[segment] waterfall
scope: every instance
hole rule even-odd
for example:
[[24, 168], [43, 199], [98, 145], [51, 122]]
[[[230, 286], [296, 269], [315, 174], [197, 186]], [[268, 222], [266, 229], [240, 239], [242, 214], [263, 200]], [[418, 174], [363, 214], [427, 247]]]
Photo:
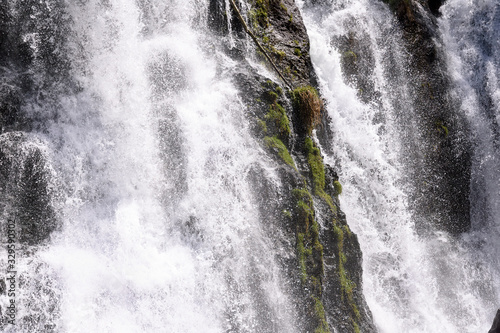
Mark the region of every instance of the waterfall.
[[[307, 3], [301, 5], [311, 42], [311, 57], [319, 78], [321, 91], [326, 100], [334, 135], [332, 152], [327, 158], [330, 164], [340, 164], [339, 176], [344, 188], [341, 202], [353, 231], [358, 234], [363, 254], [364, 293], [380, 332], [487, 332], [498, 305], [499, 266], [498, 245], [498, 156], [498, 56], [496, 38], [499, 8], [494, 2], [483, 1], [480, 5], [463, 1], [449, 0], [443, 7], [439, 24], [453, 86], [454, 97], [461, 101], [459, 112], [465, 114], [470, 124], [474, 143], [471, 190], [472, 230], [457, 237], [437, 230], [420, 235], [408, 192], [411, 183], [406, 176], [408, 159], [405, 147], [420, 139], [413, 133], [415, 125], [411, 116], [414, 105], [407, 88], [413, 76], [408, 70], [402, 35], [392, 13], [380, 1], [336, 1], [332, 5], [314, 6]], [[365, 59], [373, 69], [361, 84], [372, 90], [367, 99], [358, 82], [349, 77], [349, 71], [341, 66], [345, 58], [356, 57], [355, 53], [339, 51], [342, 40], [353, 35], [361, 40]], [[427, 218], [422, 210], [418, 219]]]
[[[361, 295], [353, 295], [353, 284], [342, 265], [349, 260], [336, 243], [345, 234], [355, 252], [357, 244], [348, 227], [357, 235], [363, 253], [363, 293], [379, 332], [487, 332], [500, 301], [500, 5], [492, 1], [447, 0], [435, 21], [455, 111], [468, 125], [456, 131], [467, 135], [472, 147], [470, 173], [471, 230], [453, 234], [435, 224], [446, 215], [419, 208], [433, 199], [423, 198], [417, 187], [431, 187], [417, 177], [425, 164], [423, 151], [440, 147], [427, 140], [421, 128], [404, 34], [393, 13], [382, 0], [296, 0], [309, 34], [311, 58], [332, 135], [313, 131], [312, 137], [323, 153], [324, 162], [337, 172], [343, 189], [339, 199], [350, 227], [334, 225], [341, 233], [330, 236], [326, 210], [342, 216], [324, 189], [314, 192], [314, 204], [307, 187], [309, 157], [300, 152], [298, 134], [292, 134], [284, 144], [275, 136], [269, 141], [287, 165], [280, 165], [258, 135], [254, 122], [266, 125], [265, 116], [270, 106], [244, 88], [279, 78], [260, 58], [240, 23], [229, 15], [229, 0], [9, 0], [0, 6], [0, 332], [306, 332], [310, 325], [303, 316], [317, 317], [319, 331], [329, 325], [332, 333], [345, 327], [356, 327], [366, 309], [357, 309], [354, 299], [362, 304]], [[298, 245], [292, 205], [287, 201], [298, 189], [317, 243]], [[290, 98], [278, 91], [273, 82], [265, 87], [273, 100], [274, 112], [287, 121], [293, 108]], [[288, 46], [308, 70], [307, 45], [304, 35]], [[321, 277], [343, 270], [330, 284], [311, 276], [313, 293], [305, 287], [310, 263]], [[328, 296], [337, 292], [351, 302], [348, 308], [333, 298], [321, 303], [322, 282], [330, 288]], [[282, 27], [298, 19], [288, 7], [293, 1], [279, 1], [286, 14]], [[434, 137], [448, 137], [448, 128], [439, 120], [432, 123]], [[245, 18], [267, 14], [249, 12], [254, 4], [249, 1], [237, 1]], [[358, 318], [323, 318], [336, 310], [357, 313]], [[285, 75], [302, 83], [310, 79], [289, 67]], [[266, 45], [278, 60], [290, 55]], [[312, 159], [322, 162], [310, 140]], [[312, 300], [315, 315], [302, 302]], [[344, 286], [335, 286], [335, 279], [344, 280]], [[320, 204], [317, 196], [329, 197]]]

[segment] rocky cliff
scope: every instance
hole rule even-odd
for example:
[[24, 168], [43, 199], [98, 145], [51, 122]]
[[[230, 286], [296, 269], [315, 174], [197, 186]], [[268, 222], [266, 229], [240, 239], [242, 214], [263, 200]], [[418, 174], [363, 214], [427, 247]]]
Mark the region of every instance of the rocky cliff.
[[[287, 188], [277, 192], [256, 169], [254, 175], [256, 187], [266, 195], [261, 208], [263, 215], [279, 229], [286, 230], [288, 239], [295, 239], [297, 270], [289, 269], [290, 276], [300, 276], [301, 284], [293, 287], [300, 303], [304, 304], [302, 321], [306, 330], [328, 330], [335, 328], [341, 331], [374, 331], [369, 309], [362, 296], [361, 265], [362, 255], [355, 235], [350, 231], [337, 199], [341, 190], [335, 170], [323, 163], [317, 140], [319, 138], [324, 149], [329, 149], [329, 127], [309, 55], [309, 41], [299, 13], [293, 1], [258, 0], [241, 6], [247, 24], [257, 37], [286, 81], [277, 79], [274, 83], [265, 79], [246, 64], [245, 49], [249, 44], [242, 43], [230, 51], [240, 63], [241, 71], [235, 77], [247, 106], [249, 120], [255, 124], [255, 135], [260, 137], [279, 167], [282, 182]], [[407, 178], [411, 186], [407, 189], [418, 231], [423, 234], [435, 228], [455, 234], [467, 231], [470, 227], [469, 204], [470, 169], [472, 144], [464, 116], [458, 113], [458, 106], [448, 74], [437, 25], [441, 1], [388, 1], [388, 5], [402, 34], [410, 78], [408, 95], [412, 96], [411, 109], [405, 112], [406, 106], [401, 105], [400, 128], [408, 132], [406, 153]], [[366, 36], [353, 25], [349, 33], [333, 41], [342, 55], [342, 68], [346, 79], [358, 88], [360, 99], [367, 103], [378, 103], [380, 96], [370, 79], [374, 58], [367, 44]], [[223, 1], [212, 1], [213, 28], [224, 36], [229, 33], [225, 19], [229, 19], [240, 39], [246, 39], [244, 31], [235, 15], [228, 15]], [[251, 43], [257, 53], [256, 58], [268, 65], [269, 71], [275, 72], [260, 50]], [[327, 1], [306, 1], [306, 5], [320, 5], [326, 8], [331, 4]], [[287, 212], [285, 217], [279, 216], [278, 212]]]
[[[269, 225], [269, 232], [281, 235], [276, 239], [290, 256], [279, 259], [292, 282], [290, 286], [300, 314], [301, 330], [307, 332], [375, 332], [370, 312], [362, 294], [362, 256], [356, 235], [351, 232], [338, 200], [342, 187], [335, 170], [324, 162], [315, 134], [319, 133], [323, 138], [328, 137], [329, 120], [326, 114], [309, 55], [309, 39], [298, 8], [293, 0], [260, 0], [237, 4], [246, 22], [242, 25], [235, 10], [225, 7], [225, 1], [211, 0], [212, 28], [226, 38], [230, 32], [240, 39], [235, 48], [227, 50], [239, 64], [239, 72], [234, 74], [235, 82], [241, 89], [241, 96], [247, 106], [245, 112], [263, 146], [274, 159], [282, 185], [278, 187], [267, 177], [265, 172], [256, 166], [251, 175], [260, 204], [261, 217]], [[258, 73], [248, 62], [253, 58], [261, 62], [277, 79], [271, 80]], [[263, 53], [245, 32], [244, 25], [248, 27], [274, 63], [275, 69]], [[233, 31], [228, 32], [226, 20], [230, 20]], [[323, 144], [329, 146], [328, 140], [323, 140]]]

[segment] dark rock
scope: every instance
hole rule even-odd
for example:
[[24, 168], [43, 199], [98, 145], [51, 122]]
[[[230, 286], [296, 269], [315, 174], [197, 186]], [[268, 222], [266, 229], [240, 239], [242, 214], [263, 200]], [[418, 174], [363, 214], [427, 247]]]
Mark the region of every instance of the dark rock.
[[[44, 144], [35, 138], [20, 132], [9, 132], [0, 136], [0, 208], [3, 214], [9, 220], [14, 222], [16, 226], [16, 240], [23, 244], [34, 245], [45, 241], [56, 228], [58, 223], [52, 203], [54, 196], [51, 183], [52, 177], [50, 166], [46, 156]], [[2, 235], [7, 235], [6, 231], [7, 225], [4, 223]]]
[[446, 57], [440, 48], [440, 37], [435, 16], [431, 11], [430, 4], [425, 1], [401, 1], [390, 2], [402, 30], [404, 43], [409, 55], [407, 60], [410, 73], [409, 96], [413, 96], [413, 112], [401, 112], [399, 119], [402, 130], [410, 124], [415, 124], [418, 131], [404, 139], [406, 144], [406, 163], [408, 167], [408, 178], [412, 184], [410, 191], [410, 199], [419, 230], [424, 233], [429, 227], [429, 222], [435, 227], [457, 235], [470, 229], [469, 201], [472, 146], [470, 139], [468, 124], [464, 114], [460, 113], [458, 101], [452, 98], [452, 86], [447, 73]]
[[362, 30], [356, 28], [358, 23], [353, 20], [351, 25], [353, 28], [347, 35], [341, 36], [331, 42], [337, 46], [341, 54], [342, 73], [346, 80], [348, 82], [356, 87], [360, 98], [364, 103], [372, 102], [376, 102], [380, 96], [379, 92], [375, 89], [373, 80], [375, 64], [375, 60], [371, 44], [370, 38], [367, 33]]
[[440, 15], [439, 10], [442, 5], [443, 5], [444, 1], [445, 0], [429, 0], [428, 3], [429, 8], [433, 15], [438, 16]]
[[500, 333], [500, 310], [498, 310], [496, 314], [491, 328], [488, 332], [489, 333]]
[[337, 173], [335, 169], [331, 166], [327, 164], [325, 164], [325, 192], [331, 196], [334, 197], [337, 195], [334, 184], [334, 182], [339, 180], [338, 174]]
[[208, 24], [211, 29], [215, 32], [222, 35], [226, 35], [228, 32], [228, 18], [225, 0], [210, 0], [209, 5], [209, 13]]

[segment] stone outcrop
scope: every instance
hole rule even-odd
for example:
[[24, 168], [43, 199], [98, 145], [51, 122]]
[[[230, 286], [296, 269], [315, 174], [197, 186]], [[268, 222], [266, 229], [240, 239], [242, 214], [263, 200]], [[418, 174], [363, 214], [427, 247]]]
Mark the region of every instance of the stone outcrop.
[[[248, 62], [246, 57], [257, 57], [272, 74], [274, 70], [254, 44], [247, 50], [248, 44], [236, 42], [234, 48], [228, 48], [227, 52], [239, 63], [233, 75], [235, 84], [239, 87], [254, 134], [274, 161], [280, 181], [278, 186], [257, 162], [249, 175], [260, 210], [260, 220], [265, 221], [264, 227], [270, 234], [279, 236], [273, 238], [288, 256], [279, 256], [278, 260], [287, 274], [289, 283], [288, 288], [296, 305], [298, 319], [297, 326], [301, 332], [376, 332], [370, 312], [362, 294], [361, 267], [362, 255], [356, 235], [352, 233], [340, 208], [338, 199], [341, 189], [335, 170], [324, 164], [321, 151], [311, 135], [314, 128], [321, 130], [326, 134], [329, 121], [324, 112], [322, 99], [317, 90], [316, 78], [309, 54], [309, 39], [299, 11], [293, 0], [258, 0], [249, 2], [249, 8], [237, 2], [247, 24], [290, 85], [291, 89], [277, 77], [276, 82], [259, 74]], [[244, 32], [230, 8], [225, 8], [225, 1], [212, 0], [210, 6], [211, 27], [219, 34], [226, 37], [230, 34], [238, 38], [251, 40]], [[228, 29], [228, 19], [232, 30]]]
[[[57, 226], [56, 214], [51, 202], [53, 187], [51, 183], [53, 178], [51, 169], [47, 162], [46, 148], [41, 141], [22, 132], [8, 132], [0, 136], [0, 209], [8, 221], [13, 221], [16, 225], [16, 235], [15, 240], [23, 244], [36, 245], [48, 238], [50, 234]], [[2, 236], [6, 238], [7, 232], [2, 232]]]

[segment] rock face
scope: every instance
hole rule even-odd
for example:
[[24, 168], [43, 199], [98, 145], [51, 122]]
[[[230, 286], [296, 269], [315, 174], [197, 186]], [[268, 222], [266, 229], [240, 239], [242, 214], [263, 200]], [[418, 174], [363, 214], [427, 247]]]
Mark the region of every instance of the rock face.
[[500, 310], [498, 310], [495, 317], [491, 328], [488, 332], [489, 333], [500, 333]]
[[[404, 59], [397, 59], [397, 63], [405, 63], [404, 74], [397, 68], [390, 71], [392, 89], [396, 90], [401, 88], [395, 78], [406, 76], [401, 85], [406, 85], [405, 95], [410, 98], [410, 105], [403, 105], [395, 99], [394, 103], [403, 141], [406, 148], [404, 153], [405, 157], [406, 172], [410, 185], [407, 189], [418, 230], [424, 234], [430, 226], [455, 234], [466, 232], [470, 228], [469, 197], [470, 172], [472, 144], [469, 138], [469, 129], [464, 115], [460, 113], [458, 101], [453, 98], [451, 82], [448, 77], [445, 56], [440, 47], [440, 38], [436, 18], [442, 1], [388, 0], [387, 2], [400, 28], [403, 45]], [[367, 32], [357, 28], [356, 22], [352, 22], [352, 28], [344, 35], [333, 41], [342, 55], [341, 63], [345, 79], [358, 89], [360, 99], [366, 103], [380, 103], [380, 94], [370, 79], [373, 75], [374, 57]]]
[[[48, 238], [50, 234], [57, 226], [55, 212], [50, 202], [52, 195], [52, 187], [50, 183], [53, 178], [48, 164], [43, 142], [21, 132], [10, 132], [0, 135], [0, 206], [4, 215], [16, 224], [16, 240], [23, 244], [36, 245]], [[3, 237], [8, 232], [2, 232]]]
[[414, 118], [420, 129], [420, 137], [416, 144], [409, 145], [408, 153], [414, 185], [413, 197], [415, 211], [424, 211], [431, 216], [435, 226], [451, 233], [456, 234], [467, 231], [470, 227], [469, 194], [471, 155], [471, 147], [466, 120], [459, 112], [458, 104], [451, 95], [451, 84], [447, 76], [445, 57], [440, 48], [440, 37], [437, 30], [436, 17], [441, 1], [397, 1], [391, 5], [402, 28], [404, 40], [410, 55], [409, 63], [411, 67], [412, 79], [411, 91], [414, 98]]
[[[287, 273], [290, 283], [288, 287], [296, 304], [299, 330], [303, 332], [376, 332], [370, 312], [362, 294], [362, 257], [357, 238], [350, 230], [345, 217], [340, 209], [338, 199], [341, 189], [335, 170], [324, 164], [321, 152], [311, 135], [313, 128], [323, 129], [323, 136], [328, 134], [328, 120], [323, 109], [323, 103], [316, 89], [316, 79], [309, 55], [309, 39], [299, 11], [293, 0], [258, 0], [249, 2], [249, 8], [237, 3], [246, 22], [291, 88], [279, 80], [275, 82], [264, 77], [247, 62], [247, 57], [257, 56], [264, 64], [270, 65], [252, 41], [250, 45], [236, 41], [234, 49], [228, 48], [228, 52], [238, 63], [237, 69], [233, 75], [235, 84], [240, 88], [242, 100], [246, 106], [245, 112], [253, 128], [254, 134], [274, 161], [279, 179], [279, 186], [264, 168], [256, 163], [249, 175], [250, 181], [254, 186], [256, 199], [260, 204], [260, 219], [265, 222], [265, 227], [277, 243], [288, 255], [279, 257], [282, 268]], [[225, 1], [212, 0], [210, 6], [210, 27], [226, 38], [231, 34], [241, 40], [250, 39], [241, 27], [234, 12], [225, 7]], [[228, 29], [228, 19], [231, 23], [232, 30]], [[274, 72], [272, 66], [267, 67], [270, 72]]]

